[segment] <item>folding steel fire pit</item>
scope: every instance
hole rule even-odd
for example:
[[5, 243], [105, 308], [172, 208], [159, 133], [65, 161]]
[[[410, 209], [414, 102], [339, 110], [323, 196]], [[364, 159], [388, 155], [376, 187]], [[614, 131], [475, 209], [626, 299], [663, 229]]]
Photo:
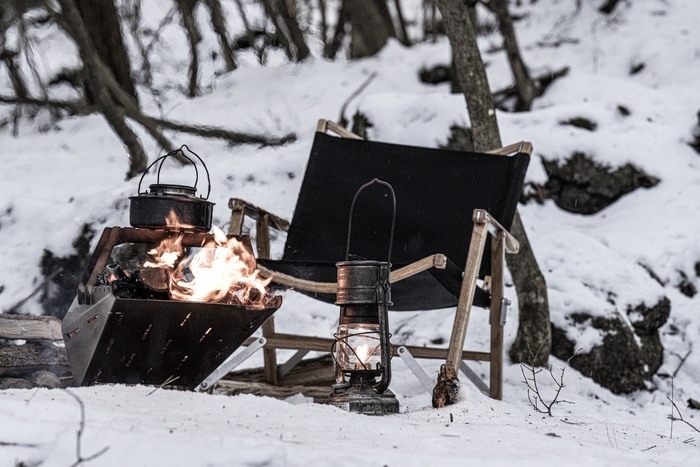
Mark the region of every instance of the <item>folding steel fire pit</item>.
[[[159, 228], [132, 228], [112, 227], [104, 230], [86, 269], [77, 294], [62, 323], [65, 345], [75, 385], [89, 385], [99, 383], [147, 384], [194, 389], [241, 346], [281, 305], [281, 297], [258, 293], [253, 304], [228, 291], [224, 300], [218, 298], [217, 302], [173, 300], [168, 282], [158, 267], [144, 268], [146, 253], [166, 241], [175, 241], [186, 251], [215, 248], [221, 240], [201, 230], [210, 229], [211, 219], [187, 218], [185, 227], [159, 218], [168, 199], [157, 199], [153, 217], [149, 219], [147, 206], [140, 200], [135, 205], [133, 196], [131, 224], [153, 226]], [[235, 237], [236, 247], [249, 254], [248, 261], [254, 261], [249, 237]], [[175, 206], [190, 206], [193, 201], [174, 199]], [[153, 194], [148, 197], [154, 199], [161, 195]], [[166, 196], [172, 196], [172, 191], [166, 191]], [[183, 196], [191, 196], [189, 191]]]

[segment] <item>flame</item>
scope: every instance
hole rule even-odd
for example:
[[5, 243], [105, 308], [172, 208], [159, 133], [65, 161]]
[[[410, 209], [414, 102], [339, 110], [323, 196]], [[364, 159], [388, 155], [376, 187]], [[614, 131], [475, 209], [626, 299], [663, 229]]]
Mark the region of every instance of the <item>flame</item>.
[[145, 267], [166, 268], [169, 275], [171, 297], [176, 300], [189, 301], [234, 303], [258, 306], [265, 306], [266, 288], [271, 279], [263, 279], [259, 277], [254, 257], [241, 242], [234, 238], [228, 238], [220, 229], [213, 227], [214, 245], [206, 246], [193, 255], [185, 256], [186, 251], [182, 245], [183, 235], [163, 240], [157, 247], [148, 252], [154, 260], [143, 263]]
[[356, 368], [361, 369], [366, 368], [369, 363], [369, 359], [374, 353], [373, 348], [366, 344], [362, 344], [357, 346], [354, 350], [356, 356], [358, 360], [356, 364]]

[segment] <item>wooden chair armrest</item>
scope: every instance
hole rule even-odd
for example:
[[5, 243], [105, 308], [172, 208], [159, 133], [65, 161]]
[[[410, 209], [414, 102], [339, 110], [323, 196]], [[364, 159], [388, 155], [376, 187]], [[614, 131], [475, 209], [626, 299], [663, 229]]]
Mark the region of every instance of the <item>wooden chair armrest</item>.
[[[279, 230], [287, 232], [289, 228], [289, 221], [268, 211], [267, 210], [245, 200], [240, 198], [229, 198], [229, 207], [232, 211], [231, 217], [233, 221], [234, 215], [246, 215], [255, 220], [262, 216], [266, 215], [269, 216], [270, 226]], [[232, 229], [238, 226], [230, 226], [229, 230], [229, 234], [240, 235], [240, 231], [236, 232], [231, 232]]]
[[273, 282], [292, 288], [303, 290], [308, 292], [334, 294], [337, 292], [337, 282], [320, 282], [304, 279], [300, 279], [290, 275], [270, 270], [264, 266], [258, 265], [259, 276], [263, 278], [271, 278]]
[[498, 148], [491, 150], [485, 152], [489, 154], [502, 155], [508, 155], [518, 153], [525, 153], [531, 155], [533, 148], [532, 144], [527, 141], [521, 141], [516, 143], [508, 145], [501, 148]]
[[287, 232], [289, 228], [289, 222], [278, 216], [245, 200], [238, 198], [231, 198], [229, 201], [229, 207], [231, 210], [231, 217], [229, 225], [229, 235], [241, 235], [246, 214], [257, 222], [256, 234], [256, 247], [259, 258], [270, 258], [270, 227]]
[[334, 122], [326, 119], [319, 119], [317, 126], [317, 131], [323, 133], [327, 133], [329, 130], [344, 138], [363, 140], [364, 138], [358, 135], [347, 130], [341, 126]]
[[[272, 281], [285, 286], [302, 290], [309, 292], [335, 294], [337, 291], [337, 282], [318, 282], [304, 279], [300, 279], [293, 276], [273, 271], [258, 264], [258, 269], [260, 277], [265, 278], [272, 278]], [[394, 283], [402, 280], [431, 268], [446, 269], [447, 260], [444, 254], [434, 254], [403, 267], [390, 272], [390, 283]]]
[[481, 209], [474, 209], [472, 219], [475, 224], [487, 224], [488, 232], [496, 238], [501, 231], [505, 234], [505, 252], [513, 254], [518, 253], [519, 249], [519, 243], [516, 238], [495, 219], [485, 210]]
[[442, 254], [434, 254], [403, 267], [390, 272], [390, 283], [394, 283], [405, 279], [419, 273], [432, 268], [441, 269], [446, 269], [447, 260], [446, 256]]

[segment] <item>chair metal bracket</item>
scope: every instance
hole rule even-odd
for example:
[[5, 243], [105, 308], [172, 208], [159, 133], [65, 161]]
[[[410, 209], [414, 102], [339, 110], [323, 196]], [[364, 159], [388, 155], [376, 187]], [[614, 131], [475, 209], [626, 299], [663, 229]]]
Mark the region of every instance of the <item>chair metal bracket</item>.
[[511, 304], [511, 300], [507, 298], [503, 297], [501, 301], [501, 309], [500, 318], [499, 322], [500, 326], [504, 326], [506, 322], [508, 311]]
[[398, 354], [409, 369], [416, 377], [429, 395], [432, 395], [434, 383], [433, 381], [418, 362], [408, 349], [406, 346], [400, 346], [397, 350]]
[[264, 347], [266, 343], [266, 339], [263, 337], [257, 339], [241, 351], [235, 354], [223, 363], [206, 378], [195, 389], [196, 391], [201, 392], [207, 391], [211, 388], [221, 379], [249, 358], [256, 352]]
[[468, 366], [466, 362], [462, 361], [460, 364], [460, 369], [471, 382], [484, 394], [488, 396], [490, 391], [489, 387], [485, 384], [483, 380]]
[[294, 368], [300, 363], [304, 356], [306, 356], [309, 352], [309, 350], [298, 350], [283, 364], [279, 367], [278, 372], [278, 378], [281, 379], [285, 376]]

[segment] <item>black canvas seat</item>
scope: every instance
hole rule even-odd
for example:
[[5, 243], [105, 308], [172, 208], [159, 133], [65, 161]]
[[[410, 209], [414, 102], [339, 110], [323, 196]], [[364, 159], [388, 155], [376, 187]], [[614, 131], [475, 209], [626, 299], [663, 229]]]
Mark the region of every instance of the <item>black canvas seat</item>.
[[[292, 219], [289, 224], [265, 210], [239, 199], [231, 199], [232, 217], [230, 234], [240, 233], [245, 213], [258, 220], [258, 264], [277, 283], [332, 303], [335, 299], [333, 286], [336, 280], [336, 263], [345, 260], [348, 252], [355, 258], [386, 261], [389, 257], [392, 265], [391, 294], [393, 311], [427, 310], [457, 306], [467, 321], [470, 306], [492, 308], [491, 325], [502, 326], [492, 321], [502, 308], [492, 300], [502, 300], [502, 254], [506, 249], [517, 249], [517, 243], [508, 232], [520, 197], [529, 160], [530, 143], [513, 145], [510, 156], [410, 146], [364, 140], [323, 119], [316, 133]], [[348, 226], [352, 201], [359, 188], [375, 178], [391, 184], [395, 193], [396, 210], [392, 252], [388, 252], [393, 208], [382, 185], [370, 186], [357, 200], [354, 210], [350, 243], [348, 249]], [[269, 234], [266, 229], [271, 225], [288, 231], [282, 258], [269, 259]], [[421, 267], [394, 282], [394, 271], [415, 269], [412, 264], [431, 257], [436, 258], [435, 267]], [[476, 359], [495, 361], [502, 358], [502, 334], [500, 347]], [[326, 134], [328, 126], [344, 138]], [[495, 257], [498, 264], [498, 272], [491, 266]], [[486, 242], [487, 232], [492, 234], [493, 242]], [[276, 348], [296, 348], [291, 343]], [[490, 392], [500, 397], [500, 387]], [[477, 286], [477, 278], [482, 280], [484, 288]], [[501, 283], [494, 287], [493, 276]], [[271, 371], [273, 381], [279, 375]], [[462, 296], [467, 289], [469, 297]], [[325, 288], [313, 284], [326, 284]]]

